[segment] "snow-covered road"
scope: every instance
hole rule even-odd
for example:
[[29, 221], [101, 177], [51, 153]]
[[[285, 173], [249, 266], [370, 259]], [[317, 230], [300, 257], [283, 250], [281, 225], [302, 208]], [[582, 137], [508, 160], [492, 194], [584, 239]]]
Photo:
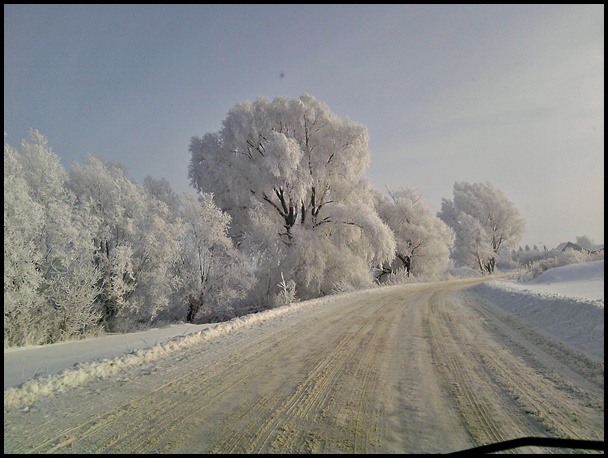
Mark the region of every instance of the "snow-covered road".
[[9, 403], [5, 392], [4, 453], [156, 453], [441, 453], [524, 436], [540, 436], [603, 440], [604, 428], [603, 358], [587, 353], [538, 329], [468, 287], [484, 280], [469, 279], [437, 283], [390, 287], [326, 298], [256, 322], [255, 326], [238, 326], [209, 338], [184, 338], [185, 345], [174, 345], [161, 356], [148, 357], [144, 351], [137, 358], [137, 364], [100, 363], [96, 377], [88, 376], [63, 391], [56, 386], [46, 395]]

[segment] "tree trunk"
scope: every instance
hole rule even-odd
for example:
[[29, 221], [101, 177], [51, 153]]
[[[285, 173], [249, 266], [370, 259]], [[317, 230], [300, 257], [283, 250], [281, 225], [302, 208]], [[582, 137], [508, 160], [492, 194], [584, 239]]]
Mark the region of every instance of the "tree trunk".
[[189, 301], [186, 321], [189, 323], [193, 324], [196, 316], [202, 305], [202, 298], [199, 300], [193, 298]]

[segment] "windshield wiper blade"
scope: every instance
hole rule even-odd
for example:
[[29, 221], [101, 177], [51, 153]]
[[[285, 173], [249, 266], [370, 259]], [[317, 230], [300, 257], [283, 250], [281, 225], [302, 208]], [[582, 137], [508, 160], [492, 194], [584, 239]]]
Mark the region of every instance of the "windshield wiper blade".
[[595, 450], [601, 450], [605, 451], [604, 441], [584, 440], [569, 439], [542, 437], [525, 437], [516, 439], [504, 441], [450, 453], [448, 454], [468, 454], [472, 452], [479, 453], [489, 453], [527, 446], [580, 449]]

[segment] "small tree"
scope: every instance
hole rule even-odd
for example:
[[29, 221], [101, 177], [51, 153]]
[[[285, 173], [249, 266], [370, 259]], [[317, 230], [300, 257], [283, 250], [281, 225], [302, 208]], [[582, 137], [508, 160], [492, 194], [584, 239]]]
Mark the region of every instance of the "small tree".
[[213, 201], [213, 195], [201, 193], [198, 199], [188, 192], [181, 195], [180, 214], [185, 227], [185, 236], [182, 242], [176, 273], [180, 281], [178, 294], [179, 302], [187, 306], [186, 321], [193, 322], [198, 316], [208, 321], [222, 320], [236, 316], [240, 313], [234, 307], [235, 302], [242, 299], [253, 283], [253, 277], [246, 259], [234, 246], [227, 233], [231, 217], [220, 210]]
[[593, 248], [595, 244], [592, 239], [585, 235], [581, 236], [577, 236], [576, 239], [576, 244], [588, 251], [593, 250]]
[[274, 298], [275, 306], [287, 305], [290, 304], [296, 300], [295, 282], [292, 280], [286, 281], [283, 275], [281, 273], [281, 281], [277, 284], [278, 292]]

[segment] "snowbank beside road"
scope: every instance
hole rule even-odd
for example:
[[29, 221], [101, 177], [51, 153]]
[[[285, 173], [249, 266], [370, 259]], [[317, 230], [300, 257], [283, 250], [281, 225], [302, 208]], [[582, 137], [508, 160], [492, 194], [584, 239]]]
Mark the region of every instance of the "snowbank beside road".
[[592, 262], [568, 265], [546, 271], [533, 281], [525, 283], [502, 280], [489, 281], [475, 286], [474, 290], [493, 303], [518, 316], [531, 325], [551, 334], [561, 340], [571, 344], [588, 354], [604, 358], [604, 260]]

